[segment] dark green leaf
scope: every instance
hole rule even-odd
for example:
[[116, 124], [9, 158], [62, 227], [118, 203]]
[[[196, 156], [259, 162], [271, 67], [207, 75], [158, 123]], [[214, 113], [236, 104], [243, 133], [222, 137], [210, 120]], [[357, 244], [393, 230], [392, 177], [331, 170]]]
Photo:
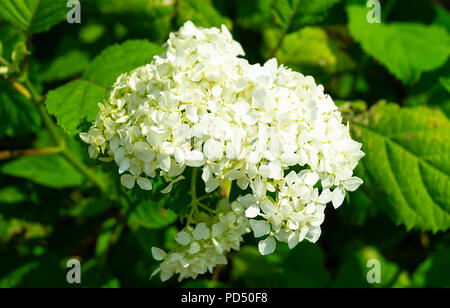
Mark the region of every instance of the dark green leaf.
[[445, 64], [450, 54], [450, 37], [446, 30], [440, 26], [435, 25], [427, 26], [416, 23], [368, 23], [366, 18], [367, 10], [364, 6], [358, 5], [351, 5], [347, 8], [349, 21], [349, 29], [351, 34], [361, 45], [365, 52], [373, 57], [386, 67], [390, 72], [405, 84], [411, 84], [417, 81], [423, 72], [428, 72], [436, 69]]
[[450, 163], [448, 154], [450, 150], [450, 124], [446, 116], [439, 111], [425, 107], [409, 108], [402, 108], [394, 104], [379, 103], [370, 110], [367, 120], [353, 123], [352, 127], [356, 138], [363, 143], [363, 150], [367, 156], [362, 160], [367, 174], [360, 174], [364, 179], [368, 178], [374, 182], [372, 187], [364, 185], [362, 189], [369, 189], [376, 195], [381, 195], [385, 197], [386, 202], [381, 203], [383, 210], [398, 224], [403, 224], [409, 229], [414, 228], [434, 231], [450, 229], [450, 183], [449, 179]]
[[0, 15], [7, 21], [16, 27], [23, 31], [29, 31], [33, 33], [37, 33], [47, 31], [53, 26], [65, 19], [67, 10], [67, 0], [2, 0], [0, 3]]

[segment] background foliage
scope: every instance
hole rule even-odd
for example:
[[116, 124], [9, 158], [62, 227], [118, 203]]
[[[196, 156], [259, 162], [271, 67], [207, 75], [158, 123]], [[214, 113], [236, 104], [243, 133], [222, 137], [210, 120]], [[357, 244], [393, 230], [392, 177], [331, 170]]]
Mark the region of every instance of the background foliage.
[[[450, 122], [450, 14], [443, 1], [407, 0], [381, 1], [382, 24], [368, 24], [366, 1], [324, 0], [81, 0], [82, 24], [68, 24], [65, 20], [66, 0], [0, 0], [0, 241], [0, 287], [67, 287], [65, 263], [74, 256], [82, 261], [82, 287], [153, 287], [170, 286], [199, 287], [450, 287]], [[188, 19], [203, 27], [227, 25], [244, 48], [251, 63], [262, 62], [274, 55], [283, 63], [305, 74], [312, 74], [334, 99], [351, 125], [353, 137], [363, 143], [366, 155], [355, 171], [365, 182], [361, 189], [347, 196], [347, 202], [338, 211], [327, 210], [322, 237], [317, 245], [303, 243], [292, 251], [282, 245], [274, 255], [261, 257], [250, 234], [242, 250], [229, 256], [229, 265], [195, 281], [161, 283], [158, 279], [148, 280], [157, 263], [150, 256], [150, 247], [157, 246], [171, 249], [179, 215], [189, 197], [188, 181], [177, 185], [168, 197], [157, 193], [162, 184], [158, 179], [151, 193], [122, 190], [113, 167], [91, 161], [77, 133], [86, 129], [97, 113], [98, 103], [119, 74], [149, 62], [163, 50], [161, 46], [168, 36]], [[382, 267], [382, 284], [371, 285], [366, 282], [367, 260], [379, 259]]]

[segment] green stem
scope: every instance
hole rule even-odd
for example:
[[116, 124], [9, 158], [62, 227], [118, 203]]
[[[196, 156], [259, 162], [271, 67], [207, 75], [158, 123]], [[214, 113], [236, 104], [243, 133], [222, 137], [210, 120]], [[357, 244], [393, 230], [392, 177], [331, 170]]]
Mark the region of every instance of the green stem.
[[81, 161], [67, 148], [63, 137], [59, 133], [57, 127], [50, 116], [47, 112], [44, 105], [39, 102], [43, 102], [43, 97], [39, 95], [30, 80], [26, 77], [24, 81], [24, 85], [29, 92], [31, 96], [31, 100], [38, 111], [46, 127], [55, 146], [62, 148], [61, 154], [64, 158], [82, 174], [100, 188], [101, 192], [106, 194], [107, 188], [104, 182], [90, 169]]
[[212, 214], [216, 215], [217, 213], [216, 211], [206, 206], [201, 203], [198, 203], [198, 206], [203, 209], [207, 211], [211, 214]]
[[106, 183], [100, 179], [97, 175], [73, 154], [69, 149], [65, 148], [64, 149], [61, 154], [68, 162], [87, 178], [91, 180], [95, 185], [99, 187], [102, 193], [106, 193], [107, 191]]
[[197, 199], [196, 190], [196, 186], [198, 170], [197, 168], [193, 168], [191, 178], [191, 203], [188, 205], [191, 206], [191, 210], [189, 213], [187, 217], [187, 225], [191, 224], [193, 221], [193, 216], [195, 212], [198, 212], [198, 208], [199, 200]]
[[198, 200], [197, 199], [196, 190], [196, 186], [198, 170], [197, 168], [193, 168], [191, 179], [191, 193], [192, 203], [196, 204]]
[[8, 61], [2, 57], [0, 57], [0, 63], [2, 63], [4, 65], [9, 67], [11, 65], [9, 61]]

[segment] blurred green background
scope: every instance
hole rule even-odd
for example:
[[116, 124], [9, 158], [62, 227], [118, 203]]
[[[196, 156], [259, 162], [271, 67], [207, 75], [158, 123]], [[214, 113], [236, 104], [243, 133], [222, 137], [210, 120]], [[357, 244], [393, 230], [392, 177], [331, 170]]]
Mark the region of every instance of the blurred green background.
[[[450, 112], [450, 15], [447, 1], [417, 0], [381, 0], [381, 24], [369, 24], [365, 15], [375, 13], [376, 1], [312, 0], [81, 0], [81, 25], [65, 22], [66, 0], [0, 0], [0, 82], [0, 287], [450, 287], [450, 125], [448, 119]], [[155, 246], [171, 249], [179, 223], [178, 216], [189, 198], [188, 182], [179, 184], [169, 197], [157, 192], [162, 183], [156, 182], [152, 193], [122, 189], [114, 167], [92, 161], [76, 134], [87, 128], [97, 112], [97, 103], [119, 74], [151, 61], [153, 55], [161, 52], [160, 45], [188, 19], [203, 27], [227, 25], [236, 40], [242, 44], [251, 63], [261, 63], [273, 56], [295, 70], [313, 76], [335, 100], [352, 128], [352, 135], [364, 144], [366, 155], [355, 172], [366, 181], [359, 190], [347, 196], [347, 201], [339, 210], [327, 209], [322, 236], [317, 244], [302, 243], [294, 249], [279, 244], [275, 254], [264, 257], [259, 255], [256, 241], [249, 234], [242, 249], [229, 255], [229, 265], [216, 268], [214, 275], [204, 275], [197, 280], [178, 283], [175, 278], [165, 283], [149, 278], [158, 263], [151, 258], [150, 247]], [[80, 259], [82, 267], [82, 284], [70, 286], [66, 281], [66, 261], [72, 258]], [[381, 284], [369, 284], [366, 279], [367, 261], [375, 258], [381, 262]]]

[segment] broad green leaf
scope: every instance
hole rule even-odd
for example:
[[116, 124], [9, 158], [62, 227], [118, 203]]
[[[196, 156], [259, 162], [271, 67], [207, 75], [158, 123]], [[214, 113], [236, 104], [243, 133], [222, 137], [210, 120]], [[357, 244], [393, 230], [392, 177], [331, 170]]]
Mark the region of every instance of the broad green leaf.
[[12, 137], [21, 136], [32, 133], [38, 132], [41, 122], [38, 112], [33, 107], [29, 101], [18, 92], [9, 84], [6, 81], [0, 80], [0, 137], [7, 136]]
[[155, 42], [162, 42], [166, 40], [172, 25], [172, 20], [175, 15], [175, 0], [132, 0], [128, 1], [118, 0], [96, 0], [95, 3], [103, 17], [107, 17], [115, 20], [116, 22], [114, 31], [117, 38], [121, 39], [125, 36], [127, 32], [137, 37], [141, 36]]
[[366, 172], [362, 174], [357, 174], [367, 180], [363, 188], [372, 191], [373, 197], [382, 196], [387, 202], [380, 202], [379, 206], [392, 218], [395, 223], [404, 225], [409, 229], [414, 228], [422, 230], [444, 231], [450, 228], [450, 162], [448, 153], [450, 153], [450, 124], [446, 116], [439, 111], [426, 107], [402, 108], [394, 104], [388, 104], [381, 102], [373, 107], [368, 113], [368, 119], [353, 122], [351, 126], [355, 138], [363, 143], [363, 150], [366, 154], [362, 161]]
[[427, 287], [450, 288], [450, 249], [442, 249], [438, 251], [434, 254], [425, 260], [416, 270], [413, 274], [412, 278], [414, 287]]
[[273, 0], [247, 1], [235, 0], [237, 8], [237, 23], [241, 26], [246, 29], [251, 29], [258, 32], [267, 24], [271, 21], [271, 9], [273, 4]]
[[61, 188], [74, 186], [78, 186], [84, 183], [84, 177], [71, 165], [62, 157], [58, 155], [47, 155], [45, 156], [31, 156], [19, 158], [0, 167], [0, 172], [7, 175], [23, 178], [39, 184], [53, 188]]
[[442, 26], [446, 28], [449, 33], [450, 31], [450, 13], [441, 5], [437, 3], [433, 3], [433, 9], [434, 7], [436, 13], [436, 17], [434, 21], [434, 23]]
[[101, 102], [108, 89], [121, 74], [132, 70], [140, 66], [151, 62], [154, 56], [162, 53], [163, 49], [155, 44], [142, 40], [132, 40], [119, 45], [111, 46], [104, 51], [89, 64], [81, 78], [49, 92], [47, 98], [46, 103], [49, 113], [55, 116], [59, 124], [68, 134], [73, 135], [81, 131], [79, 126], [85, 121], [90, 122], [94, 120], [98, 110], [98, 103]]
[[67, 53], [56, 58], [44, 69], [40, 75], [41, 80], [44, 82], [54, 82], [68, 79], [78, 75], [82, 73], [88, 65], [90, 61], [88, 54], [80, 50], [72, 50]]
[[448, 92], [450, 93], [450, 78], [446, 78], [442, 77], [441, 79], [440, 77], [440, 81], [441, 83]]
[[341, 0], [277, 0], [273, 1], [272, 14], [275, 19], [275, 23], [288, 33], [295, 31], [306, 25], [313, 24], [322, 21], [326, 15], [328, 10]]
[[277, 287], [325, 287], [329, 281], [329, 277], [324, 267], [324, 256], [319, 246], [308, 243], [302, 243], [292, 250], [285, 245], [281, 245], [274, 254], [262, 257], [257, 248], [253, 246], [246, 246], [233, 256], [232, 263], [232, 276], [233, 280], [241, 282], [244, 287], [264, 287], [268, 288]]
[[106, 94], [107, 88], [86, 79], [77, 79], [48, 93], [46, 104], [48, 112], [56, 117], [58, 123], [68, 134], [73, 135], [81, 131], [79, 127], [83, 121], [93, 121], [98, 111], [98, 103], [102, 101], [103, 96]]
[[178, 0], [178, 16], [177, 23], [178, 21], [178, 26], [182, 26], [186, 21], [192, 21], [196, 26], [209, 28], [214, 26], [219, 27], [224, 24], [228, 27], [231, 27], [231, 21], [225, 17], [222, 16], [213, 5], [213, 1], [209, 0]]
[[0, 16], [13, 25], [23, 31], [29, 31], [32, 33], [37, 33], [46, 31], [66, 18], [67, 8], [67, 0], [2, 0], [0, 3]]
[[411, 84], [417, 81], [422, 73], [434, 70], [445, 64], [450, 54], [450, 37], [446, 30], [442, 27], [437, 25], [432, 25], [428, 26], [416, 23], [368, 23], [366, 18], [367, 10], [364, 6], [358, 5], [349, 5], [347, 9], [349, 21], [349, 29], [351, 34], [357, 42], [359, 42], [364, 51], [385, 66], [394, 76], [405, 84]]
[[[366, 247], [349, 255], [343, 262], [338, 272], [336, 279], [332, 282], [332, 287], [339, 288], [358, 288], [381, 287], [387, 287], [394, 283], [399, 271], [398, 265], [387, 260], [383, 256], [375, 247]], [[379, 270], [379, 276], [377, 272], [377, 267]], [[378, 277], [380, 283], [376, 282]]]
[[117, 0], [97, 0], [96, 4], [99, 9], [103, 14], [120, 13], [130, 13], [143, 15], [150, 16], [159, 17], [168, 13], [172, 13], [174, 1], [154, 0], [131, 0], [127, 1]]
[[[307, 72], [319, 68], [330, 73], [346, 71], [353, 69], [356, 65], [352, 59], [344, 52], [338, 48], [323, 29], [318, 27], [306, 27], [302, 29], [286, 35], [280, 48], [277, 53], [276, 57], [281, 63], [301, 72]], [[274, 49], [280, 36], [280, 31], [273, 29], [267, 29], [264, 33], [264, 40], [267, 47], [265, 53], [267, 58], [270, 56], [270, 52]]]
[[139, 226], [150, 229], [160, 229], [165, 227], [173, 223], [177, 219], [177, 215], [171, 210], [165, 209], [157, 203], [152, 201], [143, 201], [136, 206], [132, 211], [129, 217], [128, 224], [134, 228]]

